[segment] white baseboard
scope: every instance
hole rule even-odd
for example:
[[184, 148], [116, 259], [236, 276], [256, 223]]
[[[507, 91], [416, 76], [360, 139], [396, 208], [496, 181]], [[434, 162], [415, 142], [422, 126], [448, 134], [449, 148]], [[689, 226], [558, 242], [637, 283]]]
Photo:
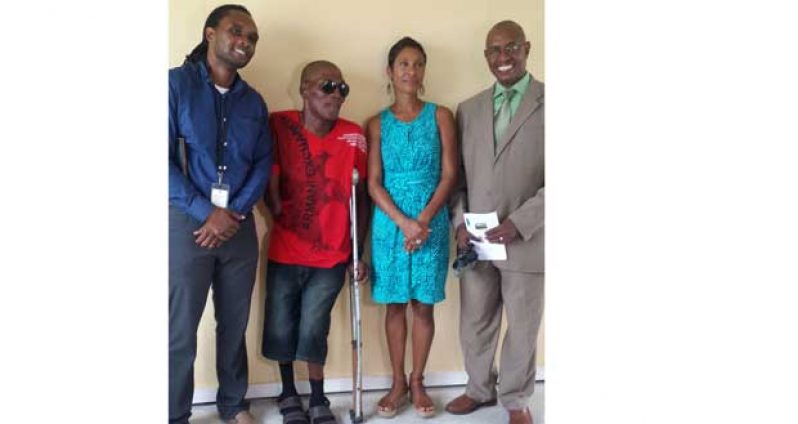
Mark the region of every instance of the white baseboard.
[[[463, 371], [458, 372], [432, 372], [425, 374], [424, 379], [425, 387], [439, 387], [463, 385], [467, 384], [467, 374]], [[282, 387], [281, 383], [251, 384], [246, 395], [246, 399], [276, 397], [280, 394]], [[390, 390], [392, 379], [390, 375], [384, 376], [363, 376], [363, 390]], [[332, 378], [325, 380], [324, 389], [326, 393], [344, 393], [352, 391], [352, 378]], [[215, 402], [217, 387], [195, 389], [193, 400], [194, 404]], [[296, 381], [297, 391], [301, 394], [306, 395], [310, 393], [309, 381]], [[538, 367], [536, 375], [536, 381], [544, 381], [544, 367]]]

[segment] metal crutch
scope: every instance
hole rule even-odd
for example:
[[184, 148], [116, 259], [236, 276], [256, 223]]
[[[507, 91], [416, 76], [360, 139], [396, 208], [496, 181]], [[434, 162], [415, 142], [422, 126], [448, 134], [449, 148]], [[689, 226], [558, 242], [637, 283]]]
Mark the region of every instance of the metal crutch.
[[350, 212], [351, 230], [353, 261], [353, 272], [350, 278], [350, 306], [353, 358], [353, 409], [350, 409], [350, 419], [352, 423], [361, 423], [364, 421], [362, 409], [362, 342], [360, 306], [360, 284], [357, 280], [358, 261], [357, 212], [356, 187], [359, 181], [359, 174], [357, 169], [353, 169], [352, 176], [350, 204], [349, 202]]

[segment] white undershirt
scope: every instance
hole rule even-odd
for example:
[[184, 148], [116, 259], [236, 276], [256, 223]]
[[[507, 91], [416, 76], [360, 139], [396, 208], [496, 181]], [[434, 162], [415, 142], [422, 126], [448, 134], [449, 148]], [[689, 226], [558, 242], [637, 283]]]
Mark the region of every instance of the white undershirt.
[[230, 89], [214, 84], [216, 89], [223, 95], [227, 93]]

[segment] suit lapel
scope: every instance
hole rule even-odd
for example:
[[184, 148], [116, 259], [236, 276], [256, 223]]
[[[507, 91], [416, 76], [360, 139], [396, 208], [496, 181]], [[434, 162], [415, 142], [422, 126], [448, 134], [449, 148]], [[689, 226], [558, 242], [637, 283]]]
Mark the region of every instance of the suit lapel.
[[[541, 105], [540, 98], [542, 94], [540, 88], [540, 84], [536, 84], [534, 80], [531, 80], [522, 101], [507, 128], [501, 139], [497, 141], [496, 152], [494, 160], [494, 166], [515, 135], [521, 127], [531, 116], [537, 108]], [[493, 125], [490, 125], [492, 130]]]

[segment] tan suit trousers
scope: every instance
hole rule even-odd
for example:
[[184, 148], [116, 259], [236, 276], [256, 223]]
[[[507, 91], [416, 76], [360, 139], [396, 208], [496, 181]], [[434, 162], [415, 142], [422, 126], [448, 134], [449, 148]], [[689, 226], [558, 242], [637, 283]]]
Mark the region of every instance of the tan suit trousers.
[[[490, 262], [480, 260], [473, 270], [466, 271], [460, 283], [461, 307], [460, 336], [468, 379], [466, 395], [482, 403], [496, 398], [498, 378], [498, 399], [506, 409], [515, 410], [526, 407], [534, 390], [536, 367], [535, 363], [538, 331], [541, 323], [544, 301], [544, 274], [505, 271], [497, 268]], [[499, 336], [503, 307], [507, 316], [507, 329], [501, 350], [500, 369], [498, 373], [494, 362]]]

